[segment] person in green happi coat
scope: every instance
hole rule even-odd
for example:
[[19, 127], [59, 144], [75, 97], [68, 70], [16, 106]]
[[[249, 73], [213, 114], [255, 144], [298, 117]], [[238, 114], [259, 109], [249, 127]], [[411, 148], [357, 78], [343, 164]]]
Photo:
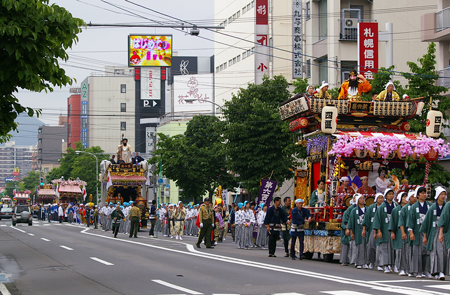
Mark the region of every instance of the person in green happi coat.
[[377, 193], [375, 197], [375, 203], [369, 206], [367, 211], [364, 217], [363, 224], [363, 229], [362, 236], [366, 238], [367, 248], [366, 252], [368, 257], [369, 269], [373, 269], [378, 263], [378, 253], [376, 243], [377, 236], [375, 231], [373, 231], [373, 223], [376, 212], [379, 207], [384, 201], [384, 197], [382, 193]]
[[408, 195], [404, 192], [402, 192], [397, 195], [397, 202], [400, 206], [395, 207], [392, 211], [391, 217], [388, 229], [390, 232], [391, 237], [395, 254], [395, 262], [393, 268], [393, 273], [399, 273], [399, 269], [401, 269], [402, 250], [403, 242], [402, 237], [402, 233], [399, 224], [400, 216], [402, 208], [408, 203], [406, 200]]
[[366, 250], [367, 250], [366, 243], [366, 238], [362, 236], [363, 228], [363, 223], [364, 217], [368, 209], [365, 205], [365, 198], [360, 194], [356, 194], [354, 195], [356, 205], [354, 209], [351, 211], [348, 224], [348, 228], [350, 231], [351, 239], [355, 241], [355, 247], [354, 249], [356, 258], [355, 265], [357, 269], [365, 268], [366, 269], [368, 268]]
[[341, 228], [341, 246], [340, 261], [341, 265], [346, 266], [350, 263], [352, 252], [351, 254], [350, 247], [350, 242], [351, 238], [350, 236], [350, 232], [348, 228], [348, 223], [351, 211], [355, 208], [354, 202], [354, 198], [350, 202], [351, 206], [346, 209], [342, 217]]
[[406, 198], [407, 204], [403, 206], [400, 212], [399, 223], [399, 227], [401, 231], [403, 244], [402, 249], [401, 267], [398, 275], [403, 276], [407, 275], [413, 278], [414, 274], [410, 272], [410, 268], [412, 248], [410, 244], [409, 232], [407, 227], [407, 223], [409, 211], [411, 207], [417, 200], [416, 193], [415, 195], [415, 190], [410, 190]]
[[440, 229], [438, 225], [445, 203], [447, 196], [446, 190], [442, 187], [437, 187], [435, 196], [436, 202], [430, 206], [420, 229], [420, 233], [424, 233], [423, 244], [427, 244], [427, 249], [430, 253], [430, 274], [439, 280], [445, 280], [445, 272], [447, 268], [447, 252], [443, 243], [438, 241]]
[[[447, 251], [447, 259], [450, 259], [450, 202], [447, 202], [442, 211], [441, 216], [437, 224], [440, 230], [439, 234], [439, 238], [438, 238], [440, 243], [445, 243], [445, 247]], [[450, 261], [447, 260], [447, 269], [445, 270], [445, 274], [450, 275]]]
[[117, 236], [117, 234], [119, 230], [120, 225], [120, 221], [124, 219], [124, 215], [123, 212], [122, 212], [119, 204], [117, 204], [116, 208], [111, 214], [112, 226], [114, 237], [115, 239]]
[[415, 204], [411, 206], [408, 217], [407, 226], [410, 236], [410, 243], [412, 247], [412, 251], [410, 267], [410, 273], [416, 274], [416, 278], [424, 278], [422, 277], [432, 278], [429, 266], [429, 254], [425, 246], [422, 242], [423, 241], [424, 233], [420, 233], [420, 228], [424, 220], [429, 207], [432, 206], [430, 202], [426, 201], [427, 195], [425, 187], [418, 187], [415, 192], [418, 200]]
[[375, 215], [373, 226], [373, 228], [377, 233], [377, 245], [380, 252], [379, 257], [379, 266], [383, 267], [384, 273], [389, 273], [392, 271], [392, 267], [394, 263], [394, 251], [391, 236], [388, 229], [390, 220], [392, 215], [392, 211], [397, 205], [393, 200], [395, 195], [393, 189], [387, 188], [385, 191], [384, 196], [385, 200], [378, 209]]

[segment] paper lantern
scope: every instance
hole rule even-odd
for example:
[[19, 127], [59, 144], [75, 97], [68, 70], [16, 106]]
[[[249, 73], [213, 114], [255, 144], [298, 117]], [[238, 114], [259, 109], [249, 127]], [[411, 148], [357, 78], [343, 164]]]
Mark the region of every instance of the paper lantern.
[[420, 116], [422, 115], [422, 111], [425, 104], [423, 103], [425, 102], [419, 102], [417, 105], [416, 115]]
[[304, 128], [308, 127], [309, 123], [308, 119], [304, 117], [301, 117], [299, 120], [299, 122], [300, 128]]
[[410, 130], [411, 126], [409, 122], [402, 122], [400, 129], [403, 131], [408, 132]]
[[441, 132], [443, 117], [442, 113], [440, 111], [430, 110], [427, 115], [426, 126], [426, 135], [430, 137], [436, 137], [440, 136]]
[[425, 156], [426, 160], [431, 162], [437, 160], [438, 156], [438, 154], [432, 147], [426, 155], [425, 153]]
[[322, 113], [321, 120], [322, 118], [321, 126], [321, 130], [323, 133], [327, 133], [331, 134], [335, 132], [336, 130], [337, 124], [337, 120], [338, 112], [336, 107], [330, 106], [326, 106], [322, 108]]

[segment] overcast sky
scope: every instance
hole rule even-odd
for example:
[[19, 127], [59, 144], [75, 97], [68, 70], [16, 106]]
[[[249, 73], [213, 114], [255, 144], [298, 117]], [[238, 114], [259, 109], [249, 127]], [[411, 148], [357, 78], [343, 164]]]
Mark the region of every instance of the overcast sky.
[[[79, 35], [79, 41], [69, 52], [69, 62], [60, 64], [69, 76], [76, 79], [75, 85], [79, 85], [85, 78], [93, 73], [102, 71], [105, 65], [119, 66], [127, 64], [127, 36], [131, 33], [140, 33], [149, 35], [158, 34], [173, 34], [173, 48], [179, 55], [206, 56], [213, 55], [214, 42], [185, 34], [170, 28], [101, 28], [87, 27]], [[155, 24], [151, 21], [177, 22], [162, 15], [137, 6], [123, 0], [105, 0], [105, 2], [98, 0], [58, 0], [53, 2], [67, 9], [75, 17], [83, 19], [86, 23], [101, 24]], [[168, 15], [200, 25], [214, 26], [213, 0], [166, 0], [162, 1], [130, 0], [138, 4]], [[69, 88], [55, 88], [53, 93], [35, 93], [23, 90], [17, 94], [20, 103], [29, 107], [42, 109], [43, 115], [39, 118], [46, 124], [54, 125], [58, 123], [58, 115], [66, 115], [67, 105], [67, 99], [70, 95]], [[213, 33], [201, 29], [200, 35], [210, 39], [214, 38]], [[125, 11], [105, 3], [106, 2], [119, 6], [129, 11]]]

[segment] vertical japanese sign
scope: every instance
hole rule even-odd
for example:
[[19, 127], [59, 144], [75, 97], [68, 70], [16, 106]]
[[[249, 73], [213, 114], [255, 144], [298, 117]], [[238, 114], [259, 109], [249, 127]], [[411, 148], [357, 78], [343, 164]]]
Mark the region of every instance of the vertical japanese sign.
[[255, 55], [255, 84], [262, 84], [264, 74], [269, 75], [269, 69], [268, 71], [269, 63], [269, 34], [268, 17], [269, 9], [268, 4], [268, 0], [256, 0], [256, 10], [255, 8], [256, 17], [255, 38], [256, 36]]
[[293, 32], [292, 37], [293, 35], [293, 78], [303, 78], [302, 65], [302, 0], [293, 0], [293, 21], [292, 19], [293, 27]]
[[366, 79], [371, 80], [373, 79], [373, 74], [378, 72], [378, 23], [369, 23], [359, 22], [358, 25], [358, 65], [360, 66], [359, 70], [360, 74], [364, 75]]
[[141, 68], [141, 100], [161, 100], [161, 68], [157, 67]]

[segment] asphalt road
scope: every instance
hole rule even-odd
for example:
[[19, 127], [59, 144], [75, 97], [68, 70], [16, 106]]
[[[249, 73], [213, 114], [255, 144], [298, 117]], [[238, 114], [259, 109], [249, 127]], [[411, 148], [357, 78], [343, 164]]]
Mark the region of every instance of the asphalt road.
[[231, 237], [213, 249], [198, 249], [194, 247], [195, 237], [185, 237], [183, 241], [179, 241], [160, 236], [156, 239], [148, 237], [148, 232], [139, 232], [137, 240], [121, 234], [115, 240], [110, 232], [68, 224], [36, 222], [31, 226], [20, 224], [16, 227], [10, 227], [10, 221], [4, 220], [0, 222], [0, 273], [0, 291], [3, 295], [12, 294], [198, 294], [321, 294], [342, 295], [389, 294], [431, 295], [450, 294], [450, 282], [424, 279], [407, 278], [392, 274], [386, 274], [373, 270], [358, 270], [352, 267], [341, 266], [338, 262], [326, 263], [317, 259], [300, 261], [282, 257], [284, 253], [280, 242], [277, 252], [278, 257], [269, 259], [267, 250], [256, 249], [244, 250], [238, 249], [231, 241]]

